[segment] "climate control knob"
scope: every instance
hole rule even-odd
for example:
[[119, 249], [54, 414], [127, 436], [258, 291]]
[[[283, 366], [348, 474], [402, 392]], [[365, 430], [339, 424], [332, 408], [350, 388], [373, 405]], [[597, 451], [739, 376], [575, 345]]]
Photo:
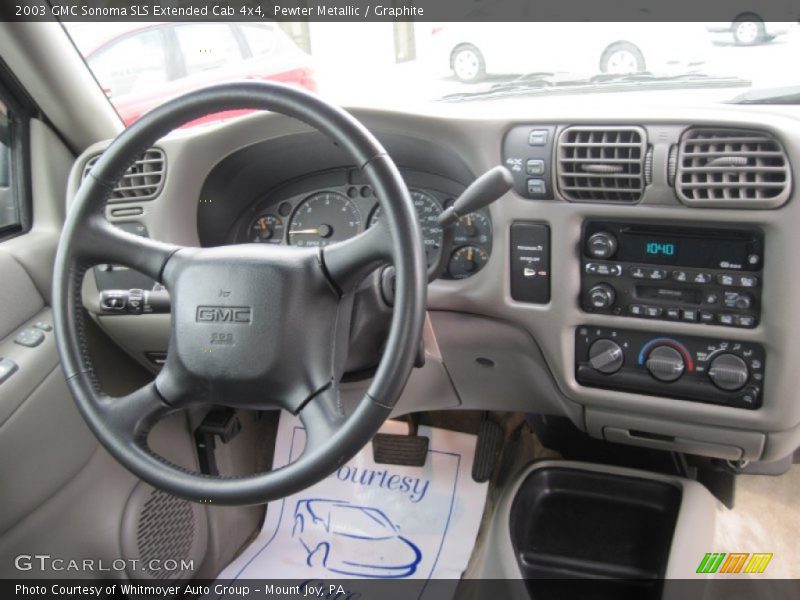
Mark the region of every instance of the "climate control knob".
[[685, 363], [683, 357], [679, 351], [670, 346], [656, 346], [649, 354], [645, 363], [646, 367], [652, 376], [656, 379], [663, 382], [673, 382], [681, 377], [685, 369]]
[[721, 389], [727, 391], [735, 391], [741, 389], [746, 383], [749, 378], [749, 371], [747, 366], [743, 359], [733, 354], [728, 353], [724, 353], [715, 357], [711, 362], [708, 369], [708, 376], [715, 385]]
[[589, 347], [589, 363], [596, 371], [606, 374], [612, 374], [618, 371], [622, 367], [624, 360], [624, 353], [621, 347], [614, 341], [607, 339], [598, 339]]
[[590, 236], [586, 244], [586, 250], [589, 256], [596, 259], [607, 259], [613, 257], [616, 252], [618, 245], [617, 240], [613, 234], [605, 231], [600, 231]]
[[596, 309], [605, 309], [610, 307], [614, 304], [616, 297], [615, 289], [610, 285], [606, 283], [599, 283], [591, 288], [588, 293], [589, 304]]

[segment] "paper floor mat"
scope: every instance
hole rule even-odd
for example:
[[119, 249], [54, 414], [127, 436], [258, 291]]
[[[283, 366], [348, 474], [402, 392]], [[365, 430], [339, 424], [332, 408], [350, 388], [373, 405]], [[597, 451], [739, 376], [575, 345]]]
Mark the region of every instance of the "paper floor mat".
[[[458, 579], [466, 566], [474, 545], [486, 498], [487, 485], [474, 482], [471, 477], [476, 438], [472, 435], [421, 426], [418, 434], [430, 437], [428, 456], [424, 468], [374, 464], [371, 443], [328, 478], [297, 494], [269, 504], [262, 531], [253, 543], [218, 576], [220, 580], [312, 580], [319, 581], [342, 579], [372, 581], [387, 579], [417, 579], [417, 585], [404, 585], [404, 597], [424, 597], [430, 579]], [[281, 418], [277, 437], [274, 468], [295, 460], [303, 449], [305, 432], [299, 420], [285, 414]], [[407, 425], [388, 421], [380, 431], [387, 433], [406, 433]]]

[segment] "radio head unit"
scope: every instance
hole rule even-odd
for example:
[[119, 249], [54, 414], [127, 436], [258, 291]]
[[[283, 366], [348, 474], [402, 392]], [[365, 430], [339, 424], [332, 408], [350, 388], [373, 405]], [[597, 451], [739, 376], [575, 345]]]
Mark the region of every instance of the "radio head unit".
[[751, 328], [756, 326], [760, 315], [760, 294], [762, 279], [764, 241], [762, 231], [754, 229], [684, 226], [627, 222], [587, 221], [584, 226], [581, 247], [582, 263], [581, 307], [588, 312]]

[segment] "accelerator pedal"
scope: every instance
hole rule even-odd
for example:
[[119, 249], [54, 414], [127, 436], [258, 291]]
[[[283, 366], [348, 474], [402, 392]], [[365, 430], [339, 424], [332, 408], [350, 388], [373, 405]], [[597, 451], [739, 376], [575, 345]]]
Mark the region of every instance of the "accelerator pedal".
[[413, 414], [406, 417], [409, 425], [409, 431], [408, 435], [379, 433], [374, 436], [372, 441], [373, 455], [374, 462], [378, 464], [387, 464], [405, 466], [424, 466], [428, 454], [429, 438], [425, 436], [418, 436], [418, 416]]
[[502, 449], [504, 437], [504, 432], [501, 426], [495, 422], [486, 418], [481, 424], [478, 433], [474, 460], [472, 470], [472, 476], [473, 480], [479, 483], [488, 481], [491, 477], [496, 463]]

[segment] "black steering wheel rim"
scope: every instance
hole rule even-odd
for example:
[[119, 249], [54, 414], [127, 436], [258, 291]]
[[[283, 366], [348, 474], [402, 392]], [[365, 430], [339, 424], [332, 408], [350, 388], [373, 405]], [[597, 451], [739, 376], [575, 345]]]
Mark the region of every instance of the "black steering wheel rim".
[[[426, 271], [421, 235], [410, 196], [397, 167], [374, 136], [348, 113], [306, 92], [274, 83], [244, 82], [207, 87], [173, 100], [151, 111], [121, 133], [105, 150], [79, 189], [64, 225], [55, 261], [53, 312], [58, 351], [69, 388], [85, 421], [101, 443], [124, 467], [152, 485], [190, 500], [232, 505], [261, 503], [296, 493], [330, 474], [367, 443], [390, 413], [409, 376], [417, 352], [425, 315]], [[150, 451], [146, 443], [147, 433], [164, 415], [189, 405], [191, 393], [167, 397], [164, 392], [185, 379], [195, 355], [172, 361], [183, 366], [182, 374], [160, 385], [158, 380], [119, 400], [103, 394], [95, 376], [86, 343], [82, 297], [83, 274], [94, 264], [117, 261], [161, 280], [202, 256], [203, 266], [210, 269], [222, 257], [233, 265], [240, 255], [254, 263], [253, 250], [231, 250], [228, 254], [206, 253], [140, 238], [114, 228], [104, 219], [105, 200], [130, 164], [161, 137], [183, 124], [215, 112], [243, 109], [267, 110], [298, 119], [326, 135], [341, 146], [374, 187], [385, 218], [379, 232], [373, 229], [314, 254], [297, 254], [297, 262], [313, 272], [319, 294], [323, 281], [336, 292], [339, 301], [351, 295], [357, 281], [383, 261], [394, 263], [397, 292], [386, 348], [371, 385], [354, 412], [345, 418], [338, 408], [336, 380], [329, 388], [317, 386], [302, 404], [291, 404], [307, 428], [306, 450], [298, 460], [280, 469], [245, 477], [214, 477], [182, 469]], [[173, 307], [173, 328], [169, 356], [180, 354], [173, 343], [180, 332]], [[283, 259], [295, 260], [295, 254], [278, 256], [264, 255], [276, 268]], [[333, 299], [324, 297], [325, 306], [333, 306]]]

